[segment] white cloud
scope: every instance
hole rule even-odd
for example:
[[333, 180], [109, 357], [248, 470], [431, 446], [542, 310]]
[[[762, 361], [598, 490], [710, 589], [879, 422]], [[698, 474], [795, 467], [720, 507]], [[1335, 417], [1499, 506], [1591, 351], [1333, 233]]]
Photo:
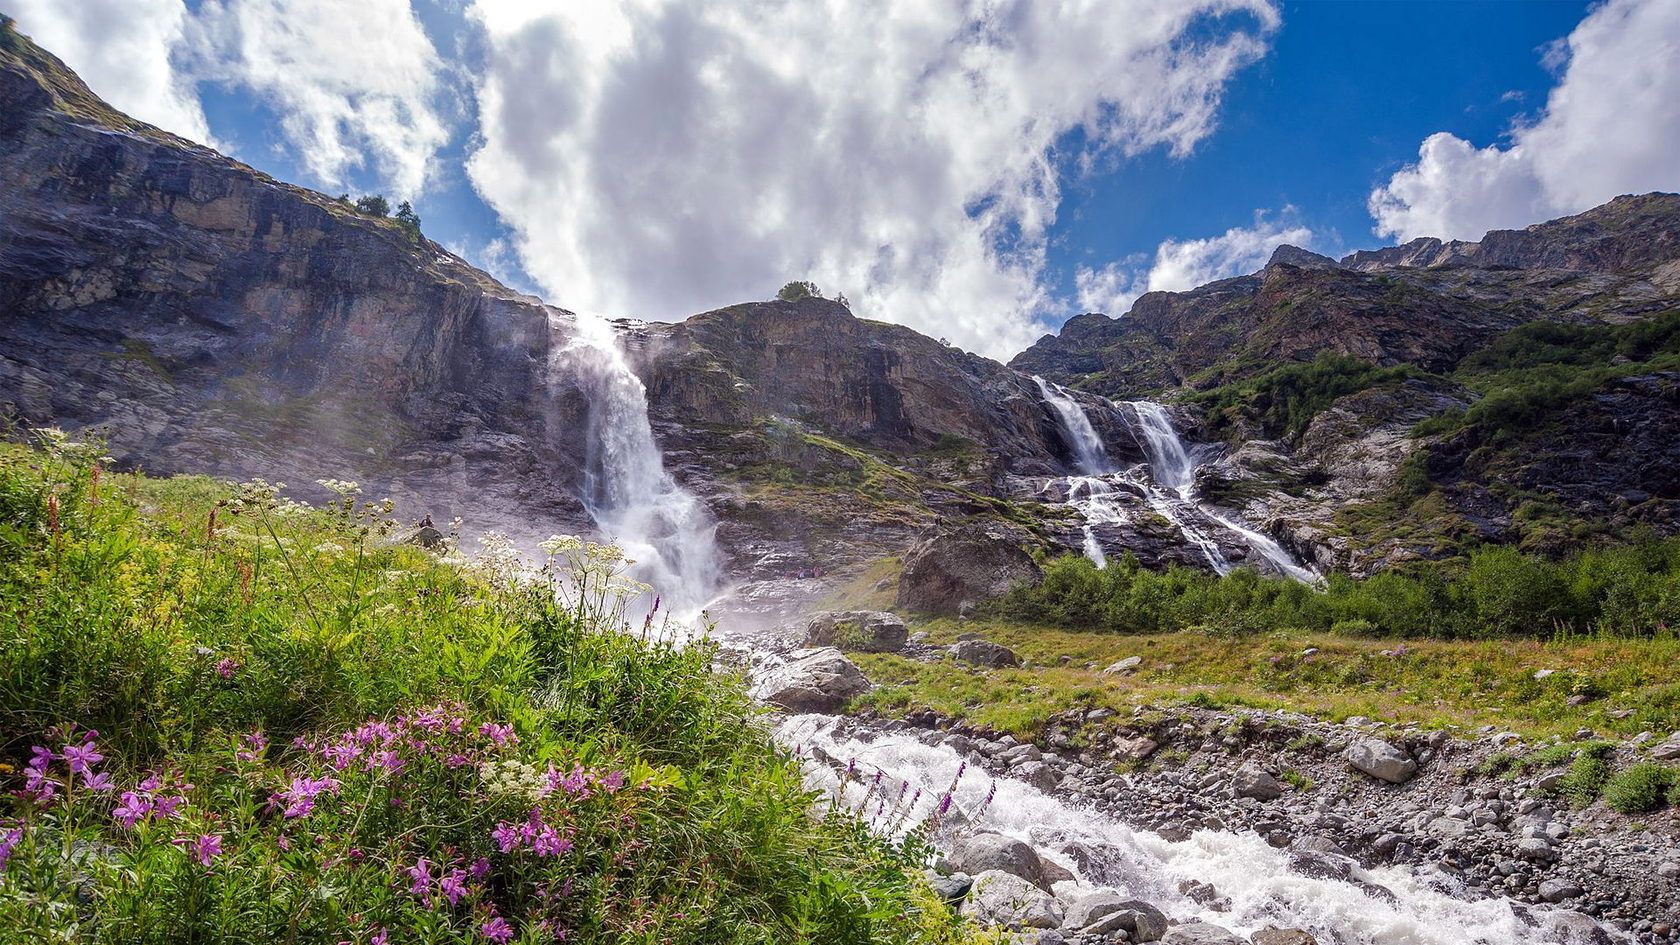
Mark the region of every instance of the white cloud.
[[280, 131], [312, 175], [327, 185], [342, 186], [351, 170], [368, 165], [398, 197], [418, 196], [430, 175], [435, 154], [447, 140], [448, 130], [435, 108], [441, 61], [407, 0], [205, 0], [193, 25], [194, 67], [199, 78], [245, 87], [268, 102], [280, 119]]
[[[1186, 154], [1213, 126], [1224, 82], [1260, 54], [1279, 18], [1266, 0], [1100, 3], [1065, 0], [952, 0], [842, 4], [776, 0], [747, 4], [636, 0], [584, 4], [566, 0], [477, 0], [468, 12], [485, 32], [487, 62], [478, 90], [482, 143], [468, 164], [475, 187], [512, 228], [522, 264], [558, 304], [586, 310], [672, 319], [717, 304], [768, 296], [787, 279], [806, 278], [850, 296], [859, 314], [902, 322], [991, 354], [1007, 354], [1031, 342], [1057, 307], [1042, 282], [1047, 235], [1061, 199], [1056, 165], [1066, 133], [1081, 128], [1091, 151], [1125, 155], [1159, 147]], [[1208, 29], [1205, 16], [1230, 15]]]
[[1125, 260], [1094, 269], [1082, 267], [1076, 271], [1076, 288], [1082, 310], [1118, 315], [1128, 310], [1140, 295], [1153, 291], [1184, 291], [1210, 282], [1255, 272], [1263, 266], [1281, 243], [1307, 247], [1315, 237], [1309, 228], [1287, 222], [1294, 208], [1285, 208], [1282, 220], [1269, 220], [1259, 212], [1252, 227], [1235, 227], [1218, 236], [1191, 240], [1168, 240], [1161, 242], [1147, 271], [1141, 271], [1142, 259]]
[[1376, 234], [1404, 239], [1422, 236], [1476, 240], [1488, 229], [1517, 227], [1589, 208], [1620, 194], [1680, 188], [1680, 15], [1680, 4], [1670, 0], [1610, 0], [1585, 18], [1563, 44], [1549, 47], [1543, 58], [1561, 77], [1538, 120], [1513, 128], [1509, 143], [1479, 149], [1449, 133], [1438, 133], [1423, 141], [1418, 162], [1403, 169], [1370, 196]]
[[119, 110], [178, 135], [204, 143], [214, 144], [194, 87], [172, 66], [171, 55], [182, 39], [189, 13], [181, 0], [10, 0], [5, 9], [16, 18], [19, 30], [62, 59], [95, 92]]

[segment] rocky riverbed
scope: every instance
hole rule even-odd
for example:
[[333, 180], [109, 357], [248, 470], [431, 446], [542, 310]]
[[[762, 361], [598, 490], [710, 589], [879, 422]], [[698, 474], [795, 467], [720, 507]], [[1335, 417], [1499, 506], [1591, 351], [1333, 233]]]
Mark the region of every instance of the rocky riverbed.
[[[843, 717], [831, 721], [816, 761], [856, 768], [836, 745], [868, 759], [878, 746], [900, 756], [906, 743], [950, 754], [996, 778], [1025, 785], [1073, 811], [1110, 820], [1169, 844], [1187, 844], [1214, 834], [1253, 838], [1282, 856], [1280, 868], [1303, 877], [1350, 885], [1378, 903], [1431, 891], [1465, 901], [1505, 902], [1519, 922], [1533, 922], [1534, 941], [1680, 942], [1680, 817], [1671, 811], [1624, 816], [1598, 802], [1576, 810], [1558, 791], [1573, 750], [1596, 745], [1616, 769], [1644, 760], [1680, 759], [1680, 733], [1651, 733], [1606, 745], [1585, 730], [1574, 738], [1532, 742], [1510, 732], [1432, 730], [1355, 718], [1339, 724], [1287, 712], [1183, 706], [1142, 707], [1128, 715], [1100, 709], [1057, 717], [1030, 743], [924, 711], [899, 719]], [[1173, 902], [1149, 902], [1127, 889], [1111, 852], [1068, 843], [1042, 847], [992, 835], [978, 821], [961, 829], [945, 824], [941, 886], [978, 919], [1033, 931], [1027, 941], [1127, 941], [1242, 942], [1209, 921], [1231, 905], [1213, 877], [1180, 879]], [[830, 679], [853, 695], [868, 688], [868, 680], [845, 668], [843, 653], [830, 648], [793, 653], [775, 678], [797, 692], [798, 664], [813, 665], [818, 688]], [[1409, 941], [1324, 928], [1253, 930], [1252, 942]], [[925, 657], [1009, 666], [1008, 651], [963, 640], [948, 651], [908, 643]], [[1110, 669], [1122, 676], [1137, 664], [1122, 661]], [[804, 699], [792, 708], [814, 711]]]

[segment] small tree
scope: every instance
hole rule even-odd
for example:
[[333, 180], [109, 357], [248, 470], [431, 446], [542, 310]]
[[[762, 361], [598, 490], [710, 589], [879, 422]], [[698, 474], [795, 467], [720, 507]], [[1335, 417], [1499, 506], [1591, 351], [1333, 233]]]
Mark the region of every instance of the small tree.
[[394, 216], [394, 220], [410, 242], [418, 245], [421, 240], [421, 219], [406, 199], [399, 206]]
[[389, 214], [389, 204], [382, 195], [367, 195], [358, 199], [355, 204], [357, 211], [372, 216], [384, 218]]
[[824, 298], [815, 283], [807, 281], [794, 281], [785, 284], [777, 294], [777, 299], [785, 301], [796, 301], [807, 298]]

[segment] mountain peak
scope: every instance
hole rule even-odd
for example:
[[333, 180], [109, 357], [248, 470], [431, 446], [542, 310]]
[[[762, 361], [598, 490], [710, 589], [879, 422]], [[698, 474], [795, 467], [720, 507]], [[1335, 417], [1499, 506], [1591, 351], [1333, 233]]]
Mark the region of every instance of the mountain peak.
[[1300, 268], [1323, 269], [1341, 268], [1341, 264], [1329, 257], [1289, 244], [1280, 244], [1267, 262], [1266, 268], [1281, 265], [1288, 265]]

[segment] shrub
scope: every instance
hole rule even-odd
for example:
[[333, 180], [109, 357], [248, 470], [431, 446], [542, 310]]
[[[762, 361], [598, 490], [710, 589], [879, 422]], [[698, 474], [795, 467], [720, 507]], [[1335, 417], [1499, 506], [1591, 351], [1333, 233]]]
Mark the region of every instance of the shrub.
[[1557, 788], [1557, 793], [1569, 801], [1575, 808], [1583, 808], [1591, 805], [1601, 794], [1612, 773], [1612, 768], [1606, 757], [1614, 747], [1607, 743], [1591, 743], [1580, 748], [1575, 759]]
[[390, 211], [389, 205], [384, 195], [366, 195], [356, 200], [355, 207], [358, 212], [368, 215], [382, 218], [387, 216]]
[[1662, 807], [1667, 801], [1666, 794], [1676, 783], [1676, 771], [1653, 762], [1640, 762], [1614, 775], [1604, 787], [1604, 797], [1606, 804], [1616, 811], [1626, 814], [1648, 813]]
[[794, 281], [786, 284], [777, 292], [777, 299], [784, 301], [796, 301], [807, 298], [823, 298], [822, 293], [813, 282], [805, 281]]

